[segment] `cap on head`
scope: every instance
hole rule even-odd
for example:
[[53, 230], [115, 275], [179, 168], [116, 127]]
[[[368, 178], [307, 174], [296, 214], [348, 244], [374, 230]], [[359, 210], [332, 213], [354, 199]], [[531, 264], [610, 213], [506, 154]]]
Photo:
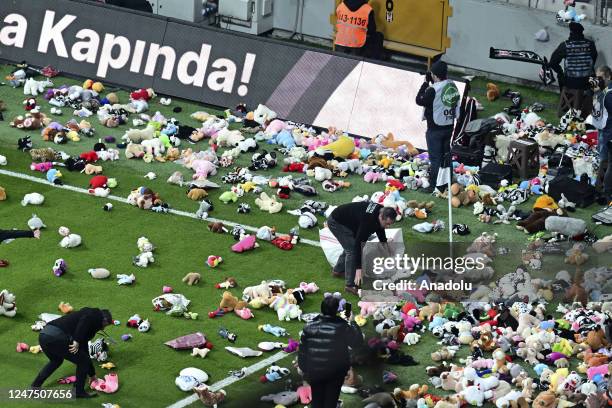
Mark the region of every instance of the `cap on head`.
[[569, 29], [571, 33], [576, 34], [581, 34], [584, 32], [584, 28], [582, 24], [575, 22], [571, 22], [569, 25]]
[[431, 72], [439, 78], [444, 79], [447, 77], [448, 67], [446, 63], [440, 60], [431, 65]]

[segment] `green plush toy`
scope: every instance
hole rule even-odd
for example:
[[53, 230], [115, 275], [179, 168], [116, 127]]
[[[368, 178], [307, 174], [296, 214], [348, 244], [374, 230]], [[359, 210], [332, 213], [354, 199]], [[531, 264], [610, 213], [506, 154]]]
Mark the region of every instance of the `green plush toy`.
[[447, 303], [445, 306], [444, 313], [444, 317], [450, 320], [455, 320], [461, 312], [461, 310], [456, 304], [452, 303]]
[[219, 198], [223, 203], [227, 204], [231, 202], [236, 202], [238, 198], [237, 194], [231, 191], [227, 191], [223, 193], [222, 193]]

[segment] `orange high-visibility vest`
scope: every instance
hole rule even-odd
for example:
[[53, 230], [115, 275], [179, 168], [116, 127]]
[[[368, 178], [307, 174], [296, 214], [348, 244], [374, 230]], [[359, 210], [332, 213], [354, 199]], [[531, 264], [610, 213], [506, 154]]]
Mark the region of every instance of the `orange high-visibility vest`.
[[337, 18], [336, 28], [337, 30], [335, 44], [342, 46], [354, 48], [360, 48], [364, 46], [366, 42], [367, 31], [369, 16], [373, 8], [367, 3], [363, 5], [356, 11], [351, 11], [343, 2], [338, 5], [336, 12]]

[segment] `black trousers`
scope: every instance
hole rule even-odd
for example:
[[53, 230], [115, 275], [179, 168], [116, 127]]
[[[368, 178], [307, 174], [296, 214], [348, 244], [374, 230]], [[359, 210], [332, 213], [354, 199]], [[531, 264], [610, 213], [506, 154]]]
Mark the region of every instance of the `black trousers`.
[[603, 180], [603, 191], [608, 197], [608, 199], [612, 199], [612, 139], [607, 141], [607, 156], [608, 158], [606, 171]]
[[33, 387], [41, 387], [46, 380], [61, 366], [64, 360], [68, 360], [77, 366], [76, 374], [75, 393], [80, 394], [85, 392], [84, 386], [87, 376], [95, 376], [95, 369], [89, 356], [87, 344], [80, 344], [78, 352], [75, 354], [70, 353], [68, 349], [70, 342], [68, 336], [59, 329], [54, 326], [47, 325], [39, 335], [39, 343], [43, 351], [50, 361], [44, 366], [35, 379], [32, 384]]
[[0, 242], [4, 240], [10, 239], [23, 238], [32, 238], [35, 236], [34, 235], [33, 231], [27, 230], [0, 230]]
[[339, 395], [344, 381], [345, 375], [339, 375], [339, 376], [330, 378], [323, 381], [309, 382], [312, 393], [312, 408], [336, 408]]

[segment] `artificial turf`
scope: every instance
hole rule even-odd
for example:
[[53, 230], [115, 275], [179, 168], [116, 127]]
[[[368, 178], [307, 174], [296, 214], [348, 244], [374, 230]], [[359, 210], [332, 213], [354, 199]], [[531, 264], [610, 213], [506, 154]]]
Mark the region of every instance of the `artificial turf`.
[[[284, 279], [289, 287], [297, 286], [301, 281], [315, 281], [322, 291], [308, 296], [302, 308], [305, 312], [317, 311], [323, 292], [342, 290], [343, 282], [330, 277], [330, 268], [320, 248], [301, 244], [288, 253], [266, 243], [250, 253], [234, 254], [228, 248], [235, 242], [230, 235], [216, 235], [208, 231], [205, 222], [174, 215], [157, 214], [117, 203], [113, 211], [104, 213], [102, 207], [106, 200], [14, 178], [0, 174], [0, 185], [6, 189], [8, 200], [0, 203], [1, 228], [27, 228], [26, 222], [34, 212], [47, 224], [41, 240], [23, 239], [0, 246], [0, 258], [9, 258], [11, 266], [0, 270], [0, 289], [7, 288], [17, 295], [18, 314], [14, 319], [0, 318], [0, 358], [3, 374], [0, 380], [0, 388], [26, 388], [46, 360], [43, 355], [15, 354], [15, 342], [37, 343], [37, 334], [29, 328], [41, 312], [56, 312], [59, 301], [70, 302], [76, 309], [85, 306], [109, 307], [122, 324], [108, 331], [117, 340], [123, 333], [131, 333], [134, 339], [111, 346], [111, 360], [116, 364], [121, 388], [116, 394], [76, 403], [52, 405], [93, 407], [109, 400], [125, 407], [163, 407], [186, 396], [173, 383], [181, 368], [192, 366], [203, 368], [210, 376], [210, 384], [227, 377], [229, 371], [253, 364], [260, 359], [242, 360], [222, 350], [229, 343], [216, 333], [222, 325], [238, 335], [237, 346], [255, 347], [259, 341], [277, 339], [256, 329], [260, 323], [282, 324], [296, 339], [301, 326], [300, 322], [280, 323], [270, 309], [255, 310], [255, 320], [244, 321], [233, 315], [211, 320], [205, 314], [217, 308], [222, 292], [213, 285], [233, 275], [241, 286], [230, 291], [240, 297], [243, 288], [268, 279]], [[174, 208], [194, 212], [199, 204], [188, 199], [183, 188], [165, 183], [168, 176], [178, 169], [190, 178], [190, 171], [175, 163], [145, 163], [139, 160], [127, 160], [122, 156], [118, 162], [101, 162], [106, 176], [116, 178], [119, 184], [112, 194], [126, 198], [132, 189], [142, 185], [150, 187]], [[26, 132], [8, 127], [10, 119], [22, 113], [22, 90], [1, 85], [0, 98], [9, 105], [0, 124], [0, 153], [9, 159], [5, 169], [43, 178], [45, 174], [29, 171], [30, 156], [15, 149], [18, 138], [30, 133], [35, 147], [49, 146], [74, 154], [90, 150], [99, 137], [110, 135], [120, 138], [127, 128], [107, 129], [98, 124], [95, 117], [89, 118], [97, 131], [96, 138], [60, 146], [42, 141], [38, 132]], [[253, 211], [245, 215], [236, 213], [237, 204], [223, 205], [217, 197], [229, 187], [223, 184], [221, 189], [209, 193], [215, 208], [211, 216], [252, 226], [272, 225], [284, 233], [297, 224], [297, 218], [284, 212], [299, 207], [304, 198], [296, 194], [284, 202], [283, 212], [272, 215], [261, 212], [254, 203], [254, 196], [248, 194], [238, 201], [250, 203]], [[518, 261], [518, 247], [526, 243], [525, 235], [510, 225], [489, 225], [479, 223], [467, 207], [454, 210], [454, 222], [468, 223], [473, 233], [462, 240], [471, 240], [483, 231], [498, 232], [502, 244], [516, 248], [515, 257], [505, 257], [494, 264], [499, 276]], [[225, 406], [272, 406], [258, 402], [260, 396], [284, 388], [285, 382], [262, 385], [255, 374], [228, 388]], [[152, 311], [151, 299], [161, 294], [162, 285], [169, 285], [192, 301], [190, 310], [199, 313], [199, 320], [187, 320]], [[438, 347], [431, 336], [425, 336], [417, 346], [402, 346], [422, 365], [408, 368], [390, 367], [401, 376], [399, 386], [406, 387], [413, 383], [427, 383], [424, 366], [431, 363], [429, 354]], [[174, 351], [162, 344], [169, 339], [197, 331], [205, 333], [216, 346], [205, 359], [191, 357], [189, 352]], [[219, 114], [215, 109], [175, 99], [169, 108], [153, 101], [149, 108], [193, 126], [199, 124], [188, 116], [197, 109]], [[382, 188], [381, 184], [366, 184], [357, 176], [351, 176], [352, 187], [335, 193], [320, 192], [318, 199], [333, 204], [348, 202], [356, 195], [369, 194]], [[137, 254], [136, 239], [146, 235], [156, 246], [155, 263], [145, 270], [132, 266], [132, 256]], [[408, 249], [412, 243], [426, 241], [445, 242], [448, 238], [447, 230], [423, 236], [410, 228], [419, 221], [409, 218], [400, 223]], [[83, 246], [72, 249], [60, 249], [57, 229], [63, 224], [83, 237]], [[145, 335], [124, 326], [134, 312], [150, 319], [153, 328]], [[20, 201], [24, 194], [36, 191], [45, 195], [45, 204], [39, 207], [21, 207]], [[86, 188], [90, 176], [64, 171], [64, 184]], [[87, 275], [87, 268], [104, 267], [111, 271], [113, 279], [98, 281]], [[65, 258], [70, 272], [60, 278], [54, 277], [51, 268], [56, 258]], [[114, 274], [134, 273], [138, 279], [133, 286], [117, 286]], [[190, 271], [201, 272], [203, 279], [199, 286], [189, 287], [180, 281]], [[436, 206], [430, 218], [446, 220], [446, 201], [436, 199]], [[216, 269], [209, 269], [204, 262], [210, 254], [221, 255], [225, 262]], [[554, 100], [554, 95], [525, 92], [526, 102]], [[58, 377], [73, 374], [73, 366], [66, 364], [46, 384], [52, 384]], [[366, 371], [370, 383], [380, 383], [380, 366]], [[55, 85], [82, 83], [81, 79], [53, 78]], [[404, 192], [403, 197], [422, 201], [429, 198], [418, 192]], [[302, 237], [317, 240], [318, 229], [299, 231]], [[71, 118], [70, 108], [63, 108], [63, 116], [52, 118], [62, 123]], [[347, 407], [359, 406], [357, 397], [343, 396]], [[485, 114], [493, 114], [502, 104], [485, 105]], [[484, 82], [475, 81], [473, 93], [484, 93]], [[157, 180], [149, 181], [143, 177], [149, 171], [156, 172]], [[236, 164], [246, 165], [250, 155], [245, 153]], [[42, 406], [38, 403], [19, 402], [11, 406]], [[295, 356], [289, 356], [278, 364], [287, 367]], [[588, 217], [592, 210], [578, 210], [577, 216]], [[221, 169], [212, 180], [218, 182], [227, 169]], [[49, 113], [49, 105], [39, 97], [44, 112]], [[120, 100], [127, 103], [127, 92], [119, 91]], [[2, 66], [0, 76], [6, 75], [12, 67]], [[182, 106], [181, 114], [171, 113], [174, 106]], [[206, 149], [207, 142], [193, 146], [180, 146]], [[261, 174], [280, 175], [279, 168]], [[348, 296], [357, 308], [357, 298]]]

